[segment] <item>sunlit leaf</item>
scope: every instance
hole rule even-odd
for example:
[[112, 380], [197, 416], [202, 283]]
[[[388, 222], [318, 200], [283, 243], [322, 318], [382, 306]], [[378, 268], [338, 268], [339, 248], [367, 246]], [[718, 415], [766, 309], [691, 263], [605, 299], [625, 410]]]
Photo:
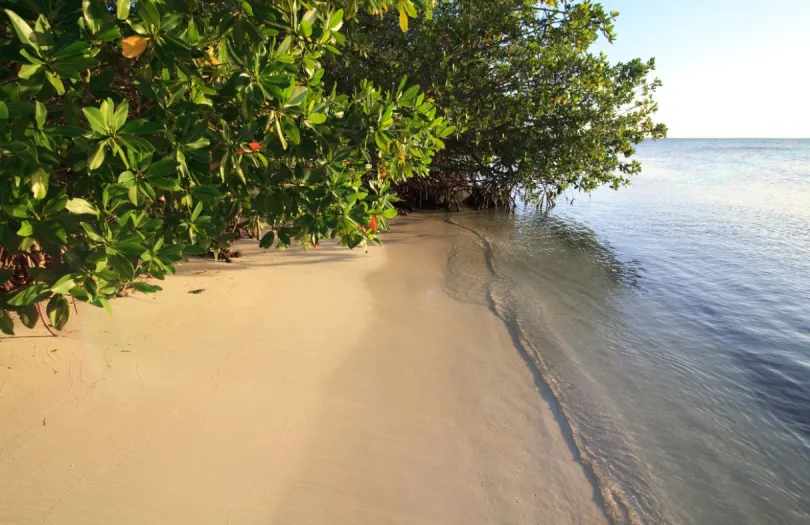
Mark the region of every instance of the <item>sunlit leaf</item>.
[[148, 48], [148, 39], [137, 35], [132, 35], [121, 40], [122, 55], [126, 58], [136, 58], [142, 54]]

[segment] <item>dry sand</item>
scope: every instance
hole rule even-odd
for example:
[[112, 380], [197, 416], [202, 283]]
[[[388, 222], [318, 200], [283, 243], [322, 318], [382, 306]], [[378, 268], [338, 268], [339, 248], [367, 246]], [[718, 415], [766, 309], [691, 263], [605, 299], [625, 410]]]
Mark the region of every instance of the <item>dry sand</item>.
[[565, 442], [548, 403], [544, 401], [503, 324], [483, 306], [459, 303], [443, 290], [446, 261], [454, 243], [466, 232], [433, 219], [421, 217], [401, 220], [383, 248], [350, 251], [328, 246], [313, 252], [263, 252], [250, 243], [240, 245], [246, 256], [229, 265], [200, 261], [185, 264], [157, 296], [139, 296], [113, 301], [114, 317], [84, 304], [62, 337], [53, 339], [40, 330], [0, 340], [0, 524], [527, 524], [604, 523], [593, 489]]

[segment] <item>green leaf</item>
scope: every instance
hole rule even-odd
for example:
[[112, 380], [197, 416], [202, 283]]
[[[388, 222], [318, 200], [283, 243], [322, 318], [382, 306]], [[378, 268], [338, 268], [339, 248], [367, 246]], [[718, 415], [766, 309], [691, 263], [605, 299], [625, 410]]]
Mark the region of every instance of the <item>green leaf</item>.
[[84, 52], [90, 49], [90, 45], [86, 42], [77, 40], [61, 48], [55, 53], [54, 52], [53, 58], [62, 58], [70, 56], [82, 54]]
[[20, 244], [20, 251], [26, 251], [30, 249], [34, 244], [36, 241], [35, 239], [32, 235], [31, 237], [27, 237], [22, 240]]
[[277, 116], [275, 120], [275, 125], [277, 133], [278, 136], [284, 150], [286, 150], [288, 146], [282, 130], [280, 122], [280, 118]]
[[127, 19], [129, 15], [130, 11], [131, 4], [131, 0], [117, 0], [117, 9], [116, 11], [118, 19], [123, 20]]
[[159, 12], [153, 0], [138, 0], [137, 8], [137, 12], [145, 23], [159, 29], [161, 21]]
[[340, 9], [330, 17], [328, 25], [330, 30], [335, 31], [339, 30], [343, 23], [343, 19], [344, 13], [343, 9]]
[[161, 286], [154, 285], [150, 285], [147, 283], [141, 281], [137, 281], [132, 283], [132, 287], [138, 291], [144, 293], [148, 294], [157, 292], [162, 290]]
[[103, 162], [105, 157], [106, 152], [107, 140], [98, 143], [98, 145], [96, 149], [89, 159], [88, 166], [90, 170], [95, 170], [99, 168]]
[[209, 146], [210, 140], [204, 137], [202, 137], [192, 142], [184, 144], [185, 148], [194, 150], [195, 149], [200, 149]]
[[0, 142], [0, 151], [2, 151], [13, 154], [18, 155], [29, 154], [29, 147], [27, 144], [20, 142]]
[[445, 138], [451, 135], [455, 132], [456, 128], [455, 126], [448, 126], [442, 130], [439, 134], [439, 137], [444, 138]]
[[193, 245], [189, 245], [183, 250], [183, 254], [186, 255], [197, 256], [201, 256], [206, 254], [206, 250], [203, 249], [198, 246]]
[[124, 100], [123, 102], [116, 107], [111, 122], [111, 130], [116, 131], [122, 128], [126, 122], [128, 116], [129, 106], [128, 101]]
[[96, 41], [103, 42], [109, 42], [118, 40], [122, 37], [119, 28], [114, 25], [106, 25], [101, 27], [101, 29], [95, 33], [94, 38]]
[[24, 20], [11, 10], [6, 9], [4, 10], [11, 21], [14, 29], [20, 41], [24, 44], [29, 45], [37, 50], [38, 47], [35, 33], [29, 25]]
[[49, 178], [49, 174], [41, 168], [31, 176], [31, 187], [34, 199], [41, 200], [46, 196], [48, 190]]
[[291, 241], [291, 228], [283, 227], [278, 230], [277, 234], [279, 242], [284, 245], [290, 245]]
[[98, 61], [92, 58], [80, 56], [74, 56], [70, 57], [66, 57], [52, 63], [54, 70], [61, 75], [67, 76], [75, 80], [80, 80], [81, 78], [80, 72], [82, 72], [95, 67], [100, 64]]
[[23, 205], [9, 206], [8, 205], [3, 207], [3, 211], [12, 217], [17, 218], [27, 218], [31, 217], [31, 211], [28, 207]]
[[300, 144], [300, 133], [293, 120], [285, 116], [283, 120], [282, 128], [287, 137], [288, 137], [296, 144]]
[[92, 129], [95, 133], [106, 136], [109, 132], [108, 128], [105, 121], [105, 116], [100, 109], [93, 107], [86, 108], [81, 108]]
[[109, 256], [109, 266], [121, 276], [123, 280], [132, 280], [135, 276], [135, 270], [132, 264], [127, 257], [120, 255]]
[[39, 320], [39, 312], [35, 304], [31, 304], [24, 307], [20, 308], [17, 312], [21, 322], [25, 327], [29, 329], [33, 329], [37, 324]]
[[43, 60], [31, 53], [25, 48], [21, 48], [19, 51], [21, 55], [27, 59], [31, 64], [40, 65], [45, 63]]
[[137, 119], [126, 122], [120, 129], [121, 132], [134, 134], [135, 135], [147, 135], [152, 134], [162, 129], [162, 125], [148, 121], [144, 119]]
[[64, 95], [65, 91], [64, 85], [60, 78], [55, 74], [49, 71], [45, 71], [45, 75], [50, 84], [54, 87], [58, 95]]
[[324, 123], [327, 119], [326, 115], [322, 113], [310, 113], [307, 119], [309, 123], [316, 124], [320, 124]]
[[374, 135], [375, 142], [379, 149], [387, 153], [389, 151], [387, 139], [382, 132], [376, 131]]
[[86, 200], [81, 198], [73, 198], [68, 201], [66, 205], [66, 209], [71, 213], [79, 215], [84, 214], [88, 214], [98, 216], [99, 211], [96, 207]]
[[403, 5], [406, 12], [411, 18], [416, 18], [418, 15], [416, 10], [413, 4], [410, 0], [401, 0], [401, 4]]
[[81, 221], [80, 225], [85, 231], [89, 239], [95, 242], [99, 243], [103, 243], [105, 240], [92, 225]]
[[403, 94], [401, 100], [402, 103], [408, 102], [416, 96], [420, 89], [420, 85], [414, 85], [407, 89]]
[[53, 220], [49, 221], [43, 221], [34, 224], [35, 236], [40, 240], [57, 245], [63, 245], [67, 243], [67, 238], [66, 233], [62, 225], [56, 221]]
[[150, 201], [154, 201], [156, 198], [156, 194], [152, 185], [145, 181], [138, 181], [137, 184], [139, 192], [150, 199]]
[[87, 130], [75, 126], [63, 125], [59, 125], [59, 126], [47, 128], [46, 132], [50, 134], [55, 136], [73, 138], [82, 136], [86, 134]]
[[199, 29], [193, 18], [188, 22], [188, 35], [191, 43], [196, 45], [200, 41], [200, 36]]
[[274, 241], [275, 237], [275, 232], [271, 230], [263, 235], [260, 241], [260, 248], [267, 248], [271, 247]]
[[47, 201], [43, 207], [40, 215], [43, 217], [46, 217], [54, 215], [63, 210], [66, 206], [68, 202], [68, 197], [62, 194], [58, 194]]
[[70, 308], [67, 299], [62, 294], [57, 294], [52, 297], [47, 306], [46, 311], [51, 323], [54, 328], [60, 331], [62, 330], [69, 319], [70, 315]]
[[276, 56], [286, 54], [290, 47], [292, 42], [292, 35], [287, 35], [278, 47], [276, 51]]
[[[81, 80], [81, 73], [76, 69], [56, 62], [50, 65], [54, 72], [61, 77], [74, 80]], [[46, 72], [50, 74], [50, 71]]]
[[9, 116], [9, 113], [8, 108], [5, 102], [1, 101], [0, 102], [0, 120], [8, 120]]
[[307, 96], [308, 90], [307, 86], [296, 86], [293, 90], [291, 95], [284, 105], [286, 107], [294, 107], [299, 105], [303, 103]]
[[111, 129], [114, 119], [115, 104], [112, 99], [108, 98], [101, 102], [100, 110], [103, 120], [106, 129]]
[[23, 288], [9, 298], [8, 298], [7, 303], [12, 306], [24, 306], [35, 303], [47, 297], [49, 293], [47, 284], [41, 283], [37, 283]]
[[124, 134], [120, 132], [116, 135], [116, 140], [128, 148], [128, 155], [134, 155], [138, 157], [151, 157], [151, 154], [154, 150], [154, 146], [147, 140], [135, 135]]
[[115, 244], [115, 249], [119, 251], [124, 254], [134, 256], [139, 256], [146, 251], [145, 247], [138, 243], [129, 241], [122, 241]]
[[21, 237], [29, 237], [34, 233], [34, 229], [32, 224], [28, 221], [22, 221], [21, 226], [17, 231], [17, 235]]
[[95, 34], [101, 27], [103, 23], [103, 17], [104, 13], [96, 0], [82, 0], [82, 10], [85, 22], [91, 33]]
[[382, 214], [386, 219], [391, 219], [397, 216], [397, 210], [394, 208], [388, 208], [383, 211]]
[[191, 191], [195, 198], [211, 201], [219, 199], [222, 195], [219, 191], [215, 186], [195, 186]]
[[75, 282], [70, 274], [66, 274], [56, 281], [50, 288], [53, 293], [60, 294], [66, 293], [76, 286]]
[[186, 51], [190, 51], [191, 49], [190, 45], [185, 41], [179, 38], [175, 37], [171, 35], [166, 35], [163, 37], [165, 42], [172, 46], [176, 50], [181, 52]]
[[202, 202], [198, 202], [193, 211], [191, 217], [191, 221], [192, 223], [196, 221], [202, 212], [203, 210], [203, 206]]
[[309, 21], [302, 20], [299, 24], [298, 30], [301, 35], [305, 37], [310, 37], [312, 33], [312, 25]]
[[169, 176], [177, 171], [177, 162], [175, 158], [169, 157], [155, 162], [150, 165], [147, 171], [148, 176], [165, 177]]
[[[95, 300], [98, 293], [98, 285], [93, 277], [87, 277], [83, 283], [83, 288], [78, 288], [79, 290], [83, 290], [84, 292], [90, 299]], [[71, 294], [76, 293], [72, 289]]]
[[0, 331], [8, 335], [14, 335], [13, 322], [9, 315], [4, 311], [0, 310]]
[[92, 251], [85, 259], [85, 263], [92, 268], [95, 272], [99, 272], [103, 270], [108, 267], [109, 259], [104, 248], [100, 247]]
[[47, 110], [41, 102], [37, 101], [35, 103], [35, 118], [38, 129], [42, 130], [44, 128], [47, 116]]
[[128, 196], [129, 200], [133, 205], [138, 206], [142, 199], [139, 200], [139, 193], [137, 184], [133, 184], [128, 191]]
[[22, 79], [29, 79], [41, 71], [42, 66], [38, 64], [23, 64], [20, 69], [18, 73], [18, 77]]
[[317, 9], [312, 8], [314, 9], [309, 9], [303, 16], [300, 20], [312, 23], [315, 21], [317, 13]]
[[180, 191], [184, 188], [181, 187], [181, 182], [179, 178], [164, 177], [149, 175], [148, 178], [150, 184], [160, 189], [171, 191]]

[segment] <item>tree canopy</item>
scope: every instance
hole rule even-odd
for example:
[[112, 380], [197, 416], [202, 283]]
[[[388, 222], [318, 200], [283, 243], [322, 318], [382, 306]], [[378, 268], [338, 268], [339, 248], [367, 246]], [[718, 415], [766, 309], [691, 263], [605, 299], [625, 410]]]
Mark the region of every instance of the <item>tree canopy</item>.
[[658, 80], [650, 78], [655, 62], [638, 59], [616, 64], [591, 50], [599, 38], [612, 42], [617, 14], [586, 0], [201, 0], [0, 0], [0, 323], [2, 332], [13, 333], [16, 320], [30, 329], [41, 319], [48, 328], [62, 329], [76, 300], [109, 309], [108, 299], [130, 288], [147, 294], [161, 289], [143, 277], [162, 279], [190, 255], [226, 255], [232, 240], [245, 233], [261, 239], [262, 247], [315, 246], [326, 237], [352, 248], [374, 242], [396, 214], [394, 190], [412, 201], [423, 198], [446, 204], [466, 195], [478, 206], [512, 206], [518, 200], [550, 204], [567, 190], [590, 191], [604, 184], [618, 189], [642, 168], [631, 156], [641, 140], [665, 136], [666, 127], [653, 121]]
[[591, 51], [599, 38], [611, 43], [615, 37], [614, 23], [619, 13], [606, 11], [601, 4], [583, 0], [447, 0], [434, 9], [431, 17], [410, 21], [408, 33], [401, 32], [402, 20], [394, 12], [381, 22], [372, 16], [360, 16], [347, 32], [351, 45], [326, 76], [346, 87], [365, 77], [385, 87], [404, 75], [421, 86], [462, 132], [447, 139], [447, 147], [435, 157], [433, 177], [402, 184], [398, 191], [414, 202], [423, 195], [447, 203], [460, 193], [470, 195], [475, 204], [511, 206], [518, 200], [549, 204], [568, 190], [590, 191], [605, 184], [618, 189], [642, 168], [632, 157], [635, 146], [648, 137], [663, 138], [667, 127], [652, 120], [657, 107], [653, 97], [661, 82], [650, 77], [655, 61], [638, 59], [612, 64], [605, 54]]
[[0, 33], [0, 330], [10, 334], [15, 330], [12, 311], [23, 325], [33, 328], [45, 307], [50, 325], [61, 330], [71, 314], [70, 301], [82, 301], [109, 309], [108, 300], [126, 287], [149, 293], [160, 289], [142, 279], [143, 275], [161, 279], [190, 254], [221, 253], [241, 229], [257, 234], [266, 225], [260, 245], [285, 247], [296, 241], [310, 248], [325, 238], [336, 238], [349, 248], [378, 240], [378, 233], [395, 214], [391, 185], [426, 173], [444, 138], [453, 131], [419, 87], [387, 83], [386, 91], [360, 78], [339, 92], [323, 82], [325, 67], [346, 41], [341, 31], [347, 21], [365, 12], [381, 14], [393, 7], [406, 21], [431, 8], [434, 0], [289, 0], [246, 1], [126, 0], [1, 0], [5, 22]]

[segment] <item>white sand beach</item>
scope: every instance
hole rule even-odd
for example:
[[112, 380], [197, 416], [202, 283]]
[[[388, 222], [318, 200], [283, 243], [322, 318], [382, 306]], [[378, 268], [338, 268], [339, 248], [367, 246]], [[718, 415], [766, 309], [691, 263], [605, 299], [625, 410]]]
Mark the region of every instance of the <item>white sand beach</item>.
[[502, 322], [483, 306], [458, 302], [443, 292], [445, 265], [454, 243], [467, 232], [432, 218], [409, 216], [398, 221], [382, 247], [351, 251], [327, 245], [309, 253], [260, 251], [252, 241], [239, 242], [243, 255], [230, 264], [198, 260], [183, 264], [155, 296], [136, 295], [113, 301], [114, 316], [84, 304], [60, 338], [51, 338], [42, 328], [0, 340], [0, 523], [5, 524], [522, 524], [605, 523], [594, 497], [594, 490], [567, 445], [547, 401], [541, 395]]

